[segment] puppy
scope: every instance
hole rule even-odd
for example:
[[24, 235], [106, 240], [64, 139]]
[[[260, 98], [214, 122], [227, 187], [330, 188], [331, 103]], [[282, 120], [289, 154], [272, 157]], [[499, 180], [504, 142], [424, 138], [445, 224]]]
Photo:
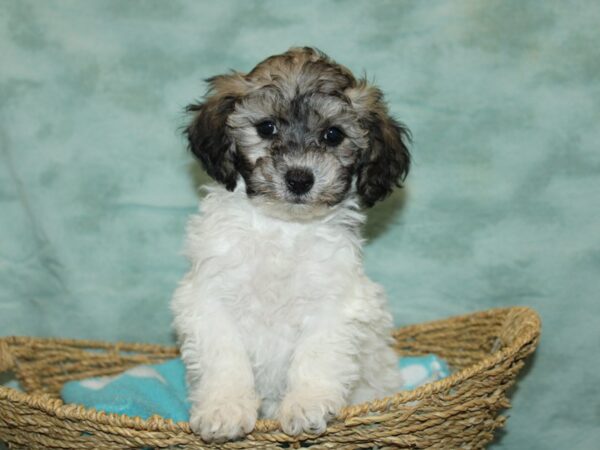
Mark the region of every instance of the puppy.
[[390, 345], [392, 320], [383, 291], [363, 273], [360, 229], [365, 217], [361, 210], [386, 197], [409, 171], [408, 130], [389, 116], [381, 91], [313, 48], [294, 48], [281, 55], [269, 57], [247, 74], [235, 72], [210, 78], [206, 99], [187, 108], [194, 115], [186, 131], [190, 149], [218, 185], [209, 188], [201, 204], [201, 214], [190, 218], [185, 249], [192, 266], [173, 295], [172, 308], [182, 356], [186, 366], [191, 405], [190, 428], [208, 442], [236, 439], [252, 431], [258, 417], [278, 419], [286, 434], [320, 433], [343, 406], [393, 394], [401, 385], [396, 355]]

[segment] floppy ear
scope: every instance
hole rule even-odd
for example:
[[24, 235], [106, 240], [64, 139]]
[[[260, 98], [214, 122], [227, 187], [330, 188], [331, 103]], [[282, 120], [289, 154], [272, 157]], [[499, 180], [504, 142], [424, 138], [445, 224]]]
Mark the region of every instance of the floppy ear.
[[236, 185], [238, 174], [238, 157], [234, 141], [230, 138], [227, 128], [227, 118], [233, 110], [236, 102], [243, 94], [243, 78], [240, 74], [235, 73], [228, 75], [221, 75], [208, 79], [209, 87], [207, 94], [203, 102], [188, 105], [186, 111], [194, 113], [194, 117], [185, 131], [189, 142], [189, 147], [192, 152], [201, 162], [208, 175], [217, 181], [224, 184], [228, 190], [233, 191]]
[[352, 89], [348, 95], [359, 114], [369, 137], [369, 148], [364, 151], [357, 167], [357, 191], [364, 205], [370, 207], [390, 194], [395, 186], [399, 186], [408, 174], [410, 166], [410, 154], [406, 145], [410, 140], [410, 132], [405, 126], [389, 116], [382, 92], [377, 88], [367, 85], [366, 80], [360, 80], [357, 87]]

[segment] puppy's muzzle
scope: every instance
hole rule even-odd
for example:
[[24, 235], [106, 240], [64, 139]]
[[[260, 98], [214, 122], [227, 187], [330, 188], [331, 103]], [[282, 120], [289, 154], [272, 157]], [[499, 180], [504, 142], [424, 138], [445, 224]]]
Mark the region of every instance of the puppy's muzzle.
[[285, 176], [285, 180], [288, 190], [294, 194], [298, 195], [302, 195], [308, 193], [314, 184], [315, 179], [313, 173], [307, 169], [297, 168], [292, 168], [286, 172]]

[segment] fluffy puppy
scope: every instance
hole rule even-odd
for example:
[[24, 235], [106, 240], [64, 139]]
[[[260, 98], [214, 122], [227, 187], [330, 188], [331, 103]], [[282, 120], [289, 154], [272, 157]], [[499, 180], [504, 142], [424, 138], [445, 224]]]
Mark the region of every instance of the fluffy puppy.
[[187, 107], [194, 117], [186, 130], [190, 148], [209, 175], [220, 184], [209, 188], [201, 204], [201, 212], [189, 221], [186, 252], [192, 266], [175, 293], [171, 304], [183, 359], [186, 365], [191, 405], [190, 428], [208, 442], [234, 439], [252, 431], [257, 417], [278, 419], [286, 434], [320, 433], [343, 406], [393, 394], [401, 385], [395, 353], [390, 346], [392, 319], [382, 289], [365, 276], [362, 263], [360, 227], [365, 219], [360, 206], [369, 207], [386, 196], [408, 174], [407, 130], [388, 115], [382, 92], [314, 48], [295, 48], [262, 61], [248, 74], [235, 72], [210, 78], [208, 93], [202, 102]]

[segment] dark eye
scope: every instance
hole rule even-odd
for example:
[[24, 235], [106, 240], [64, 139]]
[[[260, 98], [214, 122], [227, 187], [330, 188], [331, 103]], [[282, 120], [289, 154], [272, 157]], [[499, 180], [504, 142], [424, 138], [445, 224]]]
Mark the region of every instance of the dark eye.
[[323, 138], [327, 145], [332, 146], [336, 146], [340, 144], [344, 140], [345, 136], [343, 132], [339, 128], [335, 127], [329, 127], [326, 131]]
[[274, 122], [269, 120], [266, 120], [256, 125], [256, 129], [259, 135], [263, 138], [267, 138], [271, 137], [277, 133], [277, 128]]

